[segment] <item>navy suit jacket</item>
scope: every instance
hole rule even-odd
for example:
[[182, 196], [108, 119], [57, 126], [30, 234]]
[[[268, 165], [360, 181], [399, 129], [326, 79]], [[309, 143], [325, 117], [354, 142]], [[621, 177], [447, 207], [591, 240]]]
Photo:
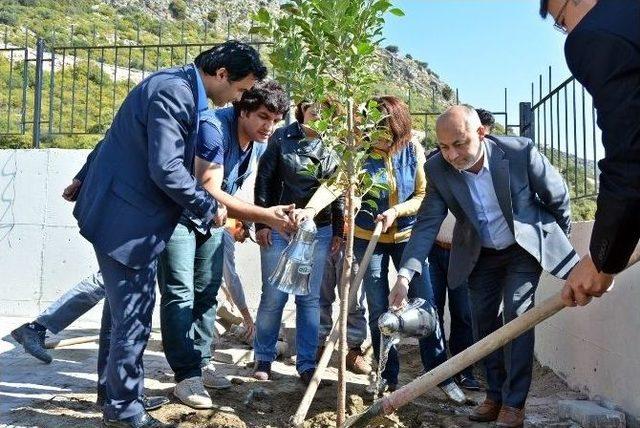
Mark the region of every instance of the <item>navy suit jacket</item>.
[[130, 92], [119, 109], [110, 128], [102, 141], [90, 155], [85, 166], [76, 177], [83, 182], [74, 210], [82, 235], [92, 243], [97, 251], [107, 254], [124, 265], [136, 269], [150, 265], [163, 250], [175, 227], [182, 212], [185, 207], [206, 225], [212, 223], [217, 203], [198, 183], [193, 175], [194, 159], [198, 125], [198, 95], [195, 66], [188, 65], [183, 67], [161, 70], [146, 78]]
[[570, 71], [592, 96], [602, 134], [605, 156], [599, 163], [601, 173], [597, 212], [590, 245], [590, 253], [597, 268], [606, 273], [616, 273], [624, 269], [640, 237], [640, 47], [640, 0], [599, 0], [591, 10], [568, 36], [565, 46], [565, 54]]

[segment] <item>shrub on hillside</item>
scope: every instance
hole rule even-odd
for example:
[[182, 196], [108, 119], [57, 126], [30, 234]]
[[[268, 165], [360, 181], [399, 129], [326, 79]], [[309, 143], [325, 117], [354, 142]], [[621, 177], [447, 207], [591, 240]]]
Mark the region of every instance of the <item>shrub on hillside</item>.
[[184, 20], [187, 16], [186, 12], [187, 10], [187, 6], [185, 2], [181, 0], [172, 0], [168, 8], [173, 18], [177, 20]]
[[399, 47], [395, 45], [388, 45], [385, 49], [393, 54], [397, 54], [399, 51]]
[[217, 20], [219, 16], [217, 12], [213, 10], [207, 14], [206, 19], [211, 23], [215, 23]]
[[453, 95], [453, 91], [451, 87], [447, 85], [445, 85], [442, 89], [442, 94], [443, 98], [447, 101], [449, 101], [452, 99]]
[[16, 16], [12, 11], [8, 10], [3, 10], [1, 11], [0, 12], [0, 24], [4, 24], [8, 26], [15, 26], [17, 22], [17, 20]]

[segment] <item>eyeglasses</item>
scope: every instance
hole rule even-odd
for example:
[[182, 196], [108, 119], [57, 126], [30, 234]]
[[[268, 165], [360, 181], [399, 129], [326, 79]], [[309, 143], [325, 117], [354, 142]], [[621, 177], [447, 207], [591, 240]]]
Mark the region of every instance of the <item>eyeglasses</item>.
[[568, 31], [564, 23], [564, 14], [569, 2], [569, 0], [566, 0], [556, 17], [554, 19], [554, 28], [563, 34], [567, 34], [569, 32]]

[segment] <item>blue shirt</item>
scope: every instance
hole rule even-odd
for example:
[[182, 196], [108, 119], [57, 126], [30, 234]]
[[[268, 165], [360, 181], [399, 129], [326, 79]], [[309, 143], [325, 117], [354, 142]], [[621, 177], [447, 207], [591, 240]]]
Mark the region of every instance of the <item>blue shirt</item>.
[[[220, 163], [224, 165], [223, 182], [221, 188], [226, 192], [233, 195], [242, 185], [244, 181], [253, 171], [258, 160], [266, 149], [266, 143], [252, 142], [242, 151], [238, 137], [238, 122], [234, 107], [215, 109], [209, 109], [201, 114], [201, 127], [203, 134], [196, 149], [196, 155], [210, 162]], [[211, 159], [219, 159], [222, 152], [222, 161], [216, 161]]]
[[474, 207], [480, 227], [480, 235], [482, 247], [497, 249], [503, 249], [508, 247], [516, 242], [514, 236], [509, 227], [501, 209], [498, 201], [489, 167], [486, 148], [483, 145], [483, 166], [477, 174], [467, 171], [461, 171], [469, 188]]
[[219, 129], [209, 122], [201, 119], [198, 134], [198, 141], [196, 147], [196, 156], [209, 162], [221, 165], [224, 163], [224, 138]]

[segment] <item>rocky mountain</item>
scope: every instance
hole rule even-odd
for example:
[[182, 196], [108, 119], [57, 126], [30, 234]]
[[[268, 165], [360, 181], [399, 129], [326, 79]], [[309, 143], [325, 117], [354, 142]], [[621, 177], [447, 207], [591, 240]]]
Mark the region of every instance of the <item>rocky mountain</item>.
[[[228, 31], [235, 35], [247, 34], [251, 24], [247, 17], [264, 6], [273, 14], [280, 13], [279, 0], [129, 0], [104, 0], [104, 2], [120, 10], [139, 8], [150, 14], [171, 21], [186, 19], [196, 23], [207, 19], [218, 31]], [[455, 100], [454, 91], [423, 61], [412, 58], [410, 54], [401, 55], [398, 48], [391, 47], [378, 49], [379, 59], [379, 69], [385, 77], [380, 87], [380, 91], [394, 94], [412, 102], [412, 109], [416, 111], [433, 110], [433, 105], [438, 111]]]

